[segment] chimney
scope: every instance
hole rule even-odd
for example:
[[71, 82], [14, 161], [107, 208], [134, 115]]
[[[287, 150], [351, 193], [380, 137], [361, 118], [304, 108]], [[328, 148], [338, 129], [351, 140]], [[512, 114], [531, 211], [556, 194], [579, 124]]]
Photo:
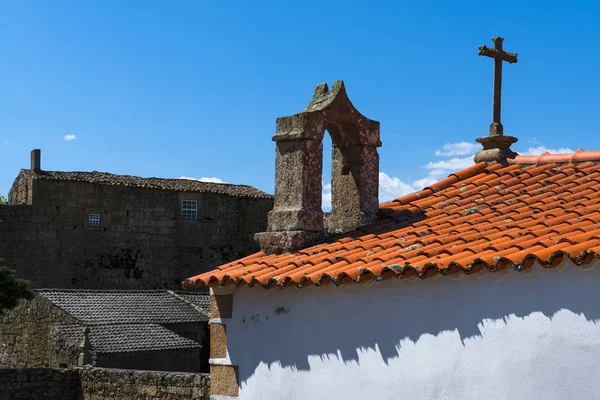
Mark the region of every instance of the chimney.
[[[366, 118], [355, 109], [347, 96], [343, 81], [335, 81], [331, 92], [326, 84], [318, 85], [308, 106], [301, 113], [276, 119], [276, 133], [272, 139], [276, 144], [275, 200], [273, 209], [268, 215], [268, 232], [256, 233], [255, 238], [266, 254], [291, 252], [307, 247], [324, 237], [325, 229], [331, 233], [344, 233], [377, 219], [379, 207], [378, 193], [379, 159], [377, 148], [381, 146], [379, 122]], [[332, 210], [325, 228], [323, 222], [322, 201], [322, 171], [323, 149], [322, 140], [326, 130], [331, 134], [333, 151], [332, 168]]]
[[31, 163], [30, 170], [36, 172], [40, 172], [41, 170], [41, 150], [39, 149], [33, 149], [31, 153]]

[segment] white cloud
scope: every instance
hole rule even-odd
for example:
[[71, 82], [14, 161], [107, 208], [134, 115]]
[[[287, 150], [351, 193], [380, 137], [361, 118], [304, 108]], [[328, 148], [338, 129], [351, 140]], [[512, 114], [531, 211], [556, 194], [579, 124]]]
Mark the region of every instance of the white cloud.
[[449, 171], [452, 172], [465, 168], [474, 164], [473, 156], [462, 158], [453, 158], [449, 160], [430, 162], [423, 167], [430, 170], [435, 171], [439, 175]]
[[462, 142], [454, 143], [449, 143], [445, 144], [439, 149], [435, 151], [435, 156], [456, 156], [472, 154], [481, 149], [481, 145], [479, 144], [466, 142]]
[[183, 176], [178, 179], [183, 179], [194, 180], [203, 182], [218, 183], [228, 183], [217, 177], [203, 177], [199, 178], [187, 177]]
[[411, 184], [402, 181], [396, 177], [391, 177], [384, 172], [379, 172], [379, 199], [380, 203], [387, 202], [399, 197], [409, 194], [421, 189], [418, 185], [421, 184], [416, 181]]
[[[380, 203], [387, 202], [422, 189], [427, 186], [438, 181], [440, 179], [428, 177], [409, 183], [400, 180], [399, 178], [390, 176], [384, 172], [379, 172], [379, 199]], [[331, 184], [327, 184], [323, 183], [322, 206], [324, 210], [331, 210]]]
[[322, 186], [322, 208], [327, 210], [331, 209], [331, 184], [327, 184], [323, 183]]
[[543, 146], [532, 147], [528, 148], [525, 152], [517, 152], [521, 155], [527, 156], [530, 155], [535, 156], [540, 155], [545, 152], [548, 152], [552, 154], [563, 154], [572, 153], [575, 151], [571, 149], [564, 147], [553, 149], [548, 148], [542, 145]]
[[68, 142], [70, 141], [77, 140], [77, 139], [76, 135], [70, 134], [69, 135], [65, 135], [63, 138], [63, 140]]

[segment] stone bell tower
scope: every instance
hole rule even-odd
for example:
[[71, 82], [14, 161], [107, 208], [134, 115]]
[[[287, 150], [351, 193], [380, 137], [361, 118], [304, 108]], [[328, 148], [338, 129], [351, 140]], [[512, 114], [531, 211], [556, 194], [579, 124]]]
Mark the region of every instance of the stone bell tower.
[[268, 215], [268, 232], [258, 233], [254, 236], [266, 254], [290, 252], [309, 246], [322, 237], [325, 231], [322, 208], [322, 183], [323, 149], [322, 140], [326, 130], [330, 133], [333, 147], [332, 172], [332, 209], [326, 229], [332, 233], [341, 233], [350, 231], [377, 218], [379, 209], [378, 192], [379, 159], [377, 148], [381, 146], [379, 122], [368, 119], [357, 111], [348, 98], [343, 81], [336, 81], [330, 91], [326, 83], [318, 85], [309, 104], [302, 112], [289, 116], [276, 118], [276, 133], [272, 138], [276, 143], [276, 177], [274, 209]]

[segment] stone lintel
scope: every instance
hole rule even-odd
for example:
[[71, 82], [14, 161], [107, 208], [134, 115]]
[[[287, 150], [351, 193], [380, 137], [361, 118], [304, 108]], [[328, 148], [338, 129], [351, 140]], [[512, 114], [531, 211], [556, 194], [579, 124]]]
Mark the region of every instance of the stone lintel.
[[276, 132], [271, 140], [277, 141], [300, 140], [322, 140], [326, 130], [342, 132], [333, 141], [342, 141], [346, 144], [357, 144], [381, 147], [380, 134], [380, 123], [365, 117], [354, 107], [347, 95], [343, 81], [335, 81], [330, 92], [326, 83], [318, 85], [309, 104], [302, 112], [289, 116], [280, 117], [276, 119]]

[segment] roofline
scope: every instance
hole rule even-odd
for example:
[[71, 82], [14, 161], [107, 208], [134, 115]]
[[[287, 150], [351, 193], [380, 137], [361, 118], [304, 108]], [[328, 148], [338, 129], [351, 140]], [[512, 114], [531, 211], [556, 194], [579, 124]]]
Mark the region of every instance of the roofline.
[[586, 151], [580, 148], [573, 153], [559, 154], [552, 154], [547, 151], [538, 156], [528, 156], [518, 155], [512, 159], [508, 159], [509, 164], [535, 164], [558, 163], [571, 163], [591, 161], [600, 161], [600, 151]]
[[[244, 184], [205, 182], [197, 180], [185, 178], [144, 177], [135, 175], [120, 174], [116, 174], [108, 172], [96, 171], [57, 171], [47, 170], [33, 171], [30, 169], [22, 168], [17, 176], [17, 178], [23, 174], [38, 179], [61, 182], [65, 181], [76, 182], [80, 182], [106, 186], [118, 186], [133, 187], [137, 188], [175, 192], [194, 193], [211, 193], [237, 197], [269, 198], [273, 199], [274, 195], [263, 191], [253, 186]], [[156, 188], [152, 188], [134, 185], [112, 184], [101, 182], [91, 182], [83, 180], [71, 179], [61, 179], [46, 175], [44, 173], [83, 174], [100, 174], [145, 180], [179, 181], [189, 181], [229, 187], [249, 188], [261, 193], [256, 195], [244, 194], [238, 194], [222, 193], [214, 191], [186, 190], [180, 190]]]
[[[349, 281], [357, 283], [361, 281], [373, 279], [377, 280], [388, 279], [394, 276], [399, 279], [415, 275], [422, 279], [436, 272], [443, 275], [455, 273], [458, 265], [454, 263], [449, 266], [455, 270], [437, 268], [437, 266], [428, 266], [421, 272], [411, 266], [403, 266], [393, 265], [384, 267], [381, 276], [374, 276], [366, 269], [356, 281], [344, 272], [335, 277], [325, 274], [319, 280], [314, 282], [309, 279], [301, 279], [300, 283], [285, 279], [272, 278], [266, 285], [255, 279], [248, 281], [241, 279], [235, 279], [227, 273], [218, 279], [210, 274], [244, 260], [265, 256], [264, 252], [258, 252], [220, 266], [204, 273], [185, 279], [184, 286], [189, 288], [198, 287], [225, 287], [260, 286], [264, 288], [277, 287], [282, 289], [288, 287], [320, 286], [327, 283], [341, 284]], [[514, 170], [521, 168], [521, 164], [544, 163], [567, 163], [600, 162], [600, 151], [585, 151], [579, 148], [576, 152], [569, 154], [552, 155], [547, 152], [539, 156], [518, 156], [510, 161], [508, 166], [498, 163], [487, 166], [484, 161], [451, 174], [446, 178], [421, 190], [379, 205], [382, 218], [389, 217], [393, 219], [397, 209], [414, 206], [413, 202], [421, 201], [439, 191], [444, 190], [462, 181], [467, 180], [484, 171], [493, 173], [499, 169]], [[561, 250], [557, 250], [550, 255], [547, 260], [527, 254], [517, 263], [505, 257], [501, 257], [493, 264], [489, 264], [482, 260], [477, 258], [466, 268], [458, 268], [466, 274], [483, 269], [494, 271], [511, 266], [518, 271], [529, 268], [537, 261], [545, 267], [553, 266], [564, 258], [568, 258], [577, 265], [591, 263], [593, 258], [600, 260], [600, 254], [590, 250], [583, 251], [575, 256]], [[346, 236], [360, 231], [360, 227], [353, 231], [342, 234], [334, 237]], [[310, 251], [312, 246], [301, 251]], [[386, 276], [382, 278], [384, 272]]]
[[72, 289], [50, 288], [39, 288], [37, 289], [32, 289], [33, 291], [38, 292], [72, 292], [79, 293], [83, 292], [100, 293], [165, 293], [169, 294], [172, 292], [178, 294], [186, 294], [203, 295], [210, 298], [210, 293], [198, 290], [180, 290], [158, 289], [150, 289], [146, 290], [142, 289], [134, 289], [130, 290], [124, 289]]
[[[41, 295], [44, 300], [49, 302], [55, 307], [66, 313], [80, 324], [87, 326], [114, 325], [136, 325], [152, 323], [155, 324], [183, 324], [199, 322], [206, 322], [210, 317], [210, 310], [205, 310], [199, 305], [189, 300], [181, 298], [178, 294], [188, 294], [192, 293], [196, 295], [203, 295], [210, 298], [210, 293], [196, 291], [171, 291], [167, 289], [162, 290], [158, 289], [146, 290], [123, 290], [81, 289], [63, 289], [53, 288], [51, 289], [33, 289], [34, 292]], [[87, 323], [59, 305], [42, 294], [50, 292], [88, 293], [129, 293], [166, 294], [180, 301], [195, 310], [205, 318], [209, 318], [204, 320], [182, 321], [147, 322], [119, 323], [115, 321], [95, 323]]]

